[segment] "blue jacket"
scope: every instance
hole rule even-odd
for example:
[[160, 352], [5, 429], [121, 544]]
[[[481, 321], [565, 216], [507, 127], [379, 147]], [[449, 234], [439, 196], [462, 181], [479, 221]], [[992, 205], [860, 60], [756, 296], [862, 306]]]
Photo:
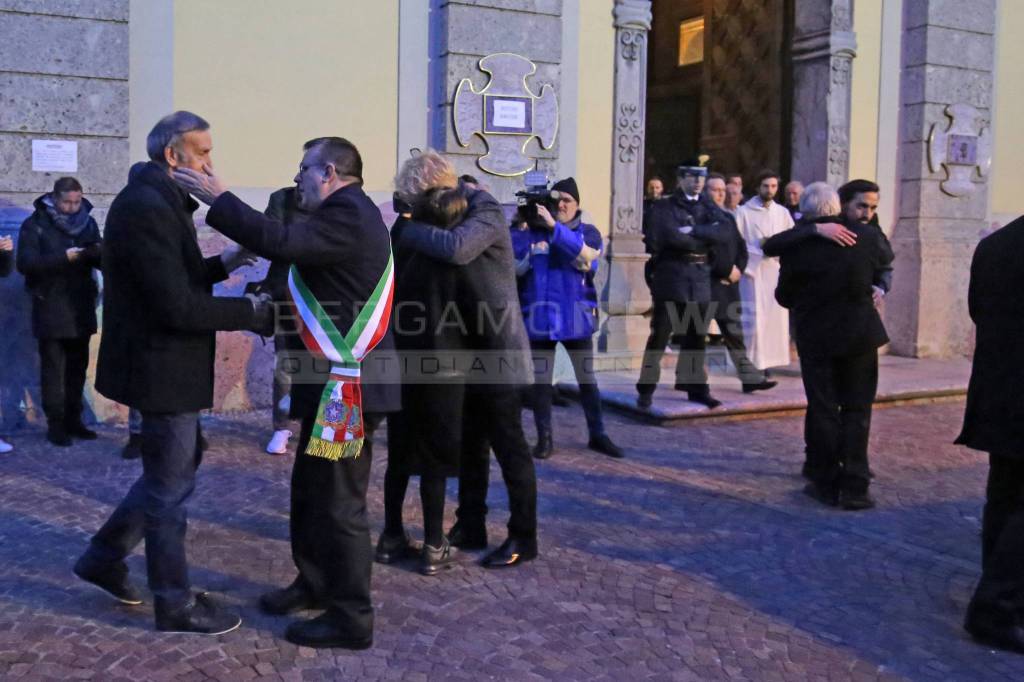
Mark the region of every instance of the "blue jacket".
[[528, 335], [531, 340], [569, 340], [589, 337], [596, 331], [597, 311], [597, 293], [593, 282], [602, 250], [602, 237], [593, 225], [582, 223], [578, 214], [568, 225], [557, 222], [553, 231], [534, 227], [522, 229], [514, 225], [512, 231], [513, 250], [517, 263], [520, 300]]

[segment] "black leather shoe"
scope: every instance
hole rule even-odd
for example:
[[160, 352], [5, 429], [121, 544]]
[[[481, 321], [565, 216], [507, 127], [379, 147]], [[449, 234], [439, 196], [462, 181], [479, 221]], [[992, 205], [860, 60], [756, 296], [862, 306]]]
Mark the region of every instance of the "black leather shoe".
[[123, 604], [132, 605], [138, 605], [143, 603], [142, 597], [138, 590], [129, 582], [127, 568], [122, 564], [105, 567], [99, 567], [92, 564], [84, 555], [76, 563], [73, 569], [74, 574], [82, 580], [101, 590]]
[[866, 492], [854, 493], [844, 492], [840, 494], [840, 498], [839, 502], [841, 507], [845, 510], [858, 511], [874, 508], [876, 505], [875, 501]]
[[718, 400], [714, 398], [708, 393], [688, 393], [688, 401], [695, 402], [704, 405], [710, 409], [718, 408], [722, 403]]
[[611, 440], [605, 433], [589, 438], [588, 448], [613, 458], [623, 458], [625, 453], [616, 445]]
[[1019, 618], [1014, 619], [998, 618], [987, 618], [978, 613], [973, 603], [968, 608], [964, 626], [965, 630], [978, 642], [1000, 649], [1024, 653], [1024, 631]]
[[214, 603], [207, 593], [197, 593], [191, 603], [184, 607], [172, 612], [167, 612], [160, 608], [156, 608], [156, 629], [165, 632], [212, 635], [220, 635], [237, 629], [241, 623], [241, 618], [235, 614], [229, 612]]
[[639, 409], [646, 410], [651, 407], [653, 402], [653, 398], [652, 394], [639, 394], [636, 401], [637, 406]]
[[478, 527], [465, 523], [462, 521], [457, 521], [452, 527], [447, 535], [447, 539], [451, 546], [466, 550], [481, 550], [487, 548], [487, 536], [486, 529], [482, 524]]
[[443, 570], [453, 568], [456, 560], [456, 553], [446, 538], [440, 547], [435, 547], [424, 543], [421, 553], [419, 571], [422, 575], [431, 576], [436, 575]]
[[501, 546], [484, 557], [481, 563], [486, 568], [502, 568], [511, 567], [535, 559], [538, 555], [536, 540], [529, 541], [512, 538], [508, 538]]
[[261, 595], [259, 599], [259, 605], [262, 612], [272, 615], [286, 615], [294, 612], [311, 609], [324, 608], [297, 578], [288, 587], [272, 591]]
[[81, 422], [66, 425], [66, 431], [69, 436], [83, 440], [95, 440], [99, 437], [96, 432], [88, 428]]
[[122, 459], [128, 460], [141, 458], [142, 452], [141, 448], [142, 442], [142, 438], [141, 434], [129, 434], [129, 440], [122, 450], [121, 455]]
[[407, 532], [397, 536], [393, 536], [383, 532], [379, 538], [375, 552], [375, 561], [382, 564], [392, 564], [402, 560], [418, 556], [421, 551], [420, 546], [412, 540]]
[[550, 458], [554, 452], [552, 435], [550, 431], [545, 431], [538, 434], [538, 441], [533, 450], [532, 454], [535, 459], [545, 460]]
[[362, 650], [370, 648], [373, 643], [372, 635], [360, 637], [354, 635], [336, 622], [333, 617], [326, 613], [309, 620], [292, 622], [285, 630], [285, 639], [293, 644], [315, 648], [340, 648], [354, 650]]
[[808, 483], [803, 490], [804, 493], [813, 499], [825, 505], [834, 507], [838, 505], [838, 495], [834, 490], [823, 487], [815, 483]]
[[748, 384], [743, 384], [742, 389], [743, 393], [747, 394], [762, 390], [768, 390], [778, 385], [778, 382], [774, 381], [765, 380], [758, 383]]
[[68, 447], [72, 445], [72, 441], [66, 430], [63, 426], [50, 426], [47, 431], [46, 437], [49, 442], [60, 447]]

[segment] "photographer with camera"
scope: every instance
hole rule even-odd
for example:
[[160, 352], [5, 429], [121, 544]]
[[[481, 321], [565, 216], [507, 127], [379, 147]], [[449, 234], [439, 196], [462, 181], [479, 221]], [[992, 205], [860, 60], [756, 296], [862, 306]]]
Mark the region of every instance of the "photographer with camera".
[[599, 392], [594, 374], [592, 337], [597, 327], [597, 296], [594, 279], [602, 249], [602, 238], [595, 226], [583, 222], [579, 204], [579, 193], [575, 180], [570, 177], [556, 183], [548, 193], [545, 182], [519, 194], [525, 201], [511, 230], [519, 284], [520, 301], [533, 355], [535, 378], [533, 389], [533, 403], [538, 440], [532, 455], [538, 459], [548, 459], [553, 453], [551, 411], [553, 394], [552, 379], [556, 347], [560, 342], [569, 354], [580, 389], [580, 394], [589, 433], [588, 448], [618, 459], [624, 455], [605, 433]]

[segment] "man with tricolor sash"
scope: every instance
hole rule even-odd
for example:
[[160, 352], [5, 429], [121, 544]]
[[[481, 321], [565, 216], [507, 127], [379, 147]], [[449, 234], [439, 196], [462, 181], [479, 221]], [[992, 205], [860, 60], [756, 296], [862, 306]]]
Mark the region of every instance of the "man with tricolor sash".
[[207, 224], [261, 256], [291, 264], [287, 285], [291, 310], [279, 312], [278, 320], [290, 334], [290, 349], [300, 368], [293, 378], [291, 417], [303, 420], [292, 479], [291, 540], [298, 576], [288, 587], [265, 594], [259, 602], [265, 612], [281, 615], [304, 609], [325, 609], [323, 614], [310, 620], [293, 622], [286, 630], [286, 639], [304, 646], [361, 649], [372, 646], [373, 612], [370, 594], [371, 550], [366, 505], [373, 433], [385, 413], [399, 409], [400, 385], [382, 380], [383, 360], [394, 348], [390, 322], [394, 276], [389, 233], [376, 206], [362, 190], [362, 162], [356, 147], [343, 138], [329, 137], [308, 141], [295, 180], [298, 203], [308, 215], [287, 225], [249, 207], [225, 188], [213, 173], [181, 172], [175, 179], [199, 200], [210, 204]]

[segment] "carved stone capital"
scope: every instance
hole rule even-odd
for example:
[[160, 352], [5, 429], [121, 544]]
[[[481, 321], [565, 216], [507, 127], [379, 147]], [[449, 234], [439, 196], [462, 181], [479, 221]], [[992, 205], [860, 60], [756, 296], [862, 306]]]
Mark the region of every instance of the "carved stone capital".
[[851, 59], [855, 58], [857, 46], [855, 33], [850, 31], [834, 32], [829, 29], [794, 37], [792, 45], [792, 60], [796, 62], [809, 61], [836, 56]]
[[615, 0], [614, 14], [614, 26], [618, 29], [631, 29], [649, 31], [652, 25], [652, 13], [650, 0]]

